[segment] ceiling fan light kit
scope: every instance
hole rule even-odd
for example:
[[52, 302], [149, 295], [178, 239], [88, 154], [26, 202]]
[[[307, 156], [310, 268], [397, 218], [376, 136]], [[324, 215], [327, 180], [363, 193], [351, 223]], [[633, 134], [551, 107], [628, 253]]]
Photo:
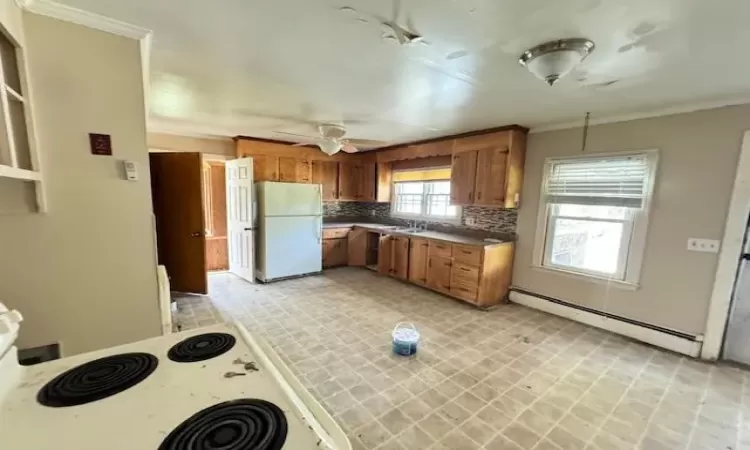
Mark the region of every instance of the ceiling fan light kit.
[[594, 50], [595, 46], [593, 41], [583, 38], [570, 38], [546, 42], [536, 46], [524, 52], [519, 58], [519, 63], [524, 66], [533, 74], [546, 82], [549, 86], [553, 86], [558, 80], [568, 74]]

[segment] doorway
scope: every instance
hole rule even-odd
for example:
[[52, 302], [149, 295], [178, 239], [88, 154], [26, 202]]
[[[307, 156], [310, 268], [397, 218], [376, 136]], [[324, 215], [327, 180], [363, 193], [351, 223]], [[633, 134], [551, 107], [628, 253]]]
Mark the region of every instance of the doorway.
[[158, 264], [165, 267], [172, 291], [188, 293], [208, 294], [207, 272], [228, 269], [225, 169], [223, 162], [214, 160], [196, 152], [151, 152], [150, 156], [151, 187], [158, 256]]

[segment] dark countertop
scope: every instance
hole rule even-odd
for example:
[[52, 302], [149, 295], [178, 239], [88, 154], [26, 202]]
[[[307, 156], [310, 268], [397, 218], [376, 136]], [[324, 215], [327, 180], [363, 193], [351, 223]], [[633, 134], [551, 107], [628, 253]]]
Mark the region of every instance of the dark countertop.
[[507, 244], [512, 242], [512, 240], [488, 236], [489, 238], [501, 240], [501, 242], [486, 241], [482, 236], [467, 236], [463, 234], [439, 231], [428, 230], [421, 232], [404, 232], [394, 228], [405, 227], [401, 225], [396, 225], [387, 223], [350, 221], [332, 221], [323, 223], [323, 229], [344, 228], [363, 228], [369, 231], [406, 236], [416, 238], [434, 239], [452, 243], [488, 247]]

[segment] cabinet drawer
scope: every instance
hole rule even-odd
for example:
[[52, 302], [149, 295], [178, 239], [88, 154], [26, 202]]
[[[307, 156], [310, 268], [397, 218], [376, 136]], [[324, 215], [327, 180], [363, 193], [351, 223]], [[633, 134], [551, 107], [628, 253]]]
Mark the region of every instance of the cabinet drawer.
[[457, 262], [454, 260], [451, 271], [451, 286], [458, 285], [472, 289], [478, 289], [479, 279], [480, 275], [478, 267], [472, 266], [462, 263]]
[[478, 289], [472, 289], [472, 288], [460, 285], [459, 286], [455, 286], [451, 285], [450, 292], [451, 295], [472, 303], [476, 303], [478, 296]]
[[463, 245], [456, 245], [454, 244], [452, 249], [453, 257], [455, 261], [478, 267], [482, 264], [483, 247], [479, 247]]
[[446, 243], [438, 241], [430, 241], [428, 255], [431, 257], [452, 258], [452, 248], [451, 244]]
[[323, 229], [322, 236], [323, 234], [323, 239], [338, 239], [347, 237], [350, 230], [350, 228], [335, 228], [333, 229], [329, 228], [327, 229]]

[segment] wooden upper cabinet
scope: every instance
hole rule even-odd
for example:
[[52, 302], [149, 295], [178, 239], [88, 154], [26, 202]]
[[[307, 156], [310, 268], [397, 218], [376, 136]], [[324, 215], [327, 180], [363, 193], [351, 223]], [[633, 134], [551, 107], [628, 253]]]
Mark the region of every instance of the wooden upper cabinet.
[[310, 161], [304, 159], [300, 159], [288, 157], [279, 157], [279, 176], [278, 180], [282, 182], [307, 183], [311, 183], [311, 174]]
[[333, 161], [312, 161], [311, 165], [312, 176], [311, 174], [312, 183], [322, 185], [322, 196], [323, 200], [336, 200], [338, 197], [338, 182], [339, 176], [338, 163]]
[[393, 236], [387, 235], [381, 235], [379, 239], [378, 264], [378, 272], [384, 275], [390, 275], [393, 271], [393, 261], [394, 255], [393, 246], [394, 240]]
[[409, 238], [407, 237], [399, 236], [394, 238], [392, 248], [393, 253], [392, 260], [392, 273], [395, 277], [406, 280], [409, 274], [408, 267], [409, 269]]
[[504, 145], [482, 149], [477, 152], [477, 164], [475, 186], [474, 204], [493, 206], [504, 206], [506, 194], [506, 173], [508, 157], [508, 147]]
[[474, 203], [474, 199], [478, 151], [465, 151], [467, 152], [455, 153], [452, 157], [450, 203], [456, 205], [469, 205]]
[[282, 182], [296, 182], [296, 159], [288, 157], [279, 157], [279, 175], [278, 180]]
[[297, 159], [295, 166], [295, 181], [299, 183], [311, 183], [311, 165], [310, 161], [302, 159]]
[[362, 201], [375, 201], [376, 197], [376, 164], [372, 163], [348, 162], [341, 162], [339, 165], [339, 199], [343, 200]]
[[390, 163], [379, 163], [377, 166], [377, 179], [376, 196], [375, 201], [377, 202], [390, 203], [391, 199], [392, 181], [392, 177], [393, 171]]
[[409, 263], [408, 272], [409, 274], [408, 279], [413, 283], [423, 285], [427, 284], [427, 263], [429, 242], [424, 239], [410, 239]]
[[253, 173], [255, 182], [262, 181], [279, 181], [279, 168], [280, 158], [266, 155], [250, 155], [253, 159]]
[[359, 189], [359, 184], [357, 174], [359, 172], [357, 163], [341, 162], [339, 165], [339, 182], [338, 197], [342, 200], [357, 200], [357, 197]]
[[358, 171], [357, 175], [359, 184], [358, 189], [358, 194], [357, 199], [363, 201], [369, 201], [373, 202], [376, 201], [377, 167], [376, 163], [366, 163], [362, 164], [358, 164]]

